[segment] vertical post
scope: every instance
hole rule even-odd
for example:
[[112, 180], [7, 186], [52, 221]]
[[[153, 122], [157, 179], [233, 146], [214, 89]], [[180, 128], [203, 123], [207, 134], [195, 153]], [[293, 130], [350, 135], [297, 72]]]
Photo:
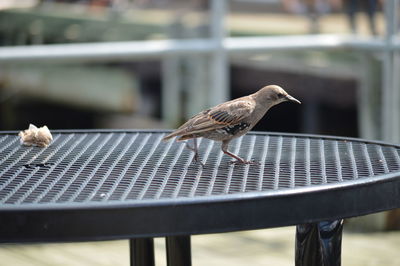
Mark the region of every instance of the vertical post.
[[394, 118], [393, 121], [393, 137], [392, 141], [396, 143], [400, 143], [400, 88], [400, 74], [399, 76], [400, 70], [400, 53], [397, 49], [394, 54], [394, 56], [393, 73], [397, 73], [394, 75], [393, 86], [393, 99], [392, 97], [393, 105]]
[[[185, 71], [187, 71], [184, 79], [186, 92], [184, 101], [185, 105], [185, 119], [189, 118], [201, 111], [210, 107], [210, 103], [208, 101], [208, 96], [210, 80], [209, 63], [210, 54], [196, 54], [194, 53], [185, 57]], [[196, 27], [186, 28], [185, 35], [191, 38], [209, 38], [209, 25], [202, 24]]]
[[188, 59], [187, 64], [188, 78], [190, 78], [189, 82], [187, 82], [187, 91], [185, 103], [186, 103], [186, 107], [185, 118], [187, 119], [191, 117], [200, 111], [208, 108], [212, 105], [208, 102], [207, 91], [207, 84], [209, 84], [208, 65], [208, 61], [206, 55], [191, 55]]
[[343, 220], [336, 220], [334, 221], [320, 222], [318, 223], [298, 225], [296, 228], [295, 266], [341, 266], [341, 245], [343, 224]]
[[138, 238], [136, 239], [130, 239], [130, 265], [133, 266], [154, 266], [155, 264], [154, 253], [154, 242], [152, 238]]
[[378, 62], [370, 52], [359, 52], [359, 59], [360, 70], [359, 77], [359, 86], [357, 90], [358, 125], [360, 137], [367, 139], [382, 139], [381, 130], [381, 107], [380, 92], [379, 88], [381, 87], [379, 70], [380, 68]]
[[208, 97], [210, 106], [216, 105], [225, 101], [229, 98], [228, 65], [228, 57], [227, 52], [224, 47], [224, 40], [227, 35], [225, 22], [225, 18], [227, 10], [227, 0], [211, 0], [211, 36], [215, 44], [215, 49], [211, 55], [210, 62], [211, 63], [210, 70], [211, 84], [210, 86], [209, 97]]
[[191, 249], [190, 236], [174, 236], [172, 237], [166, 237], [167, 262], [167, 266], [191, 266]]
[[399, 99], [394, 99], [395, 90], [399, 88], [394, 88], [395, 84], [394, 79], [398, 73], [394, 73], [394, 54], [393, 41], [395, 35], [396, 25], [396, 16], [397, 0], [386, 0], [384, 8], [385, 13], [386, 29], [385, 43], [386, 43], [384, 55], [383, 70], [383, 82], [382, 105], [382, 128], [383, 130], [382, 135], [384, 140], [389, 141], [393, 141], [394, 137], [395, 125], [399, 123], [393, 120], [398, 120], [398, 114], [394, 113], [395, 109], [394, 106], [398, 103], [394, 103]]
[[166, 56], [162, 61], [162, 90], [161, 94], [162, 104], [162, 117], [168, 126], [172, 128], [178, 126], [181, 116], [181, 81], [180, 77], [181, 73], [180, 64], [180, 60], [178, 56]]
[[[161, 75], [162, 73], [162, 87], [161, 96], [162, 114], [161, 114], [163, 121], [165, 121], [169, 127], [176, 127], [179, 123], [182, 117], [182, 105], [181, 100], [182, 80], [181, 57], [177, 55], [168, 55], [162, 58]], [[169, 29], [169, 33], [170, 37], [179, 39], [182, 31], [182, 25], [179, 19], [172, 23]]]

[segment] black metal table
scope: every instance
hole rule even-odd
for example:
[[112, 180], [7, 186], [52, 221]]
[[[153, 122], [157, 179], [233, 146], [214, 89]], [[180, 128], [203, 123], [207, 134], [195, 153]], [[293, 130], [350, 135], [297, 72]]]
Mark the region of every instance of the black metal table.
[[153, 237], [166, 237], [168, 266], [191, 265], [190, 246], [190, 235], [293, 225], [297, 225], [296, 240], [296, 265], [340, 265], [342, 219], [400, 207], [400, 146], [363, 140], [316, 136], [263, 133], [251, 133], [232, 142], [230, 150], [249, 160], [257, 160], [259, 164], [246, 165], [230, 164], [230, 158], [222, 154], [218, 143], [204, 139], [200, 140], [200, 154], [204, 167], [193, 161], [193, 153], [185, 148], [185, 143], [165, 142], [160, 141], [166, 132], [159, 131], [53, 131], [54, 141], [48, 148], [21, 146], [16, 132], [0, 132], [0, 243], [29, 242], [59, 242], [116, 239], [131, 239], [131, 265], [154, 265]]

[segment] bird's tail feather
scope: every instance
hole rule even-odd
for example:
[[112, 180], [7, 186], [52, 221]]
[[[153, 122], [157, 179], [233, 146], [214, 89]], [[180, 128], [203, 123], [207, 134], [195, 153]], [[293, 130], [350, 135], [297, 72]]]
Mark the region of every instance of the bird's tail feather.
[[176, 136], [177, 136], [176, 132], [172, 132], [172, 133], [166, 136], [161, 140], [163, 141], [167, 141]]
[[176, 131], [173, 132], [166, 136], [161, 140], [166, 141], [167, 141], [174, 137], [179, 136], [178, 140], [176, 141], [181, 141], [193, 138], [195, 136], [192, 134], [182, 134], [182, 132]]

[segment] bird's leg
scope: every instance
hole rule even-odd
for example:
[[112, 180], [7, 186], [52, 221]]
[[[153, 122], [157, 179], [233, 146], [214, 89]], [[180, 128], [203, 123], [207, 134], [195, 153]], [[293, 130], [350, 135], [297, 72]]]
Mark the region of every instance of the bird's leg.
[[195, 153], [194, 158], [195, 161], [199, 163], [203, 166], [205, 165], [199, 160], [199, 159], [197, 143], [197, 138], [193, 138], [193, 143], [194, 147], [191, 147], [188, 142], [186, 142], [186, 146], [187, 148]]
[[222, 141], [222, 143], [221, 148], [223, 152], [227, 155], [232, 157], [236, 159], [236, 161], [231, 162], [233, 163], [237, 163], [250, 164], [257, 163], [253, 161], [248, 161], [243, 159], [236, 155], [228, 151], [228, 145], [230, 140], [226, 141]]
[[232, 153], [228, 151], [228, 147], [229, 141], [222, 141], [222, 143], [221, 148], [223, 152], [229, 156], [230, 156], [236, 159], [237, 161], [238, 162], [243, 163], [247, 163], [247, 161]]

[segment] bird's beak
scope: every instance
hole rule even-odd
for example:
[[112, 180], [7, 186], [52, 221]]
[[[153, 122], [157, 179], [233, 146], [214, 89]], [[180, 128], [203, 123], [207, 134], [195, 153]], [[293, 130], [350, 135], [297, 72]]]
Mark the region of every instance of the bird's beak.
[[289, 95], [288, 95], [285, 97], [287, 101], [295, 102], [296, 103], [301, 104], [301, 102], [295, 98]]

